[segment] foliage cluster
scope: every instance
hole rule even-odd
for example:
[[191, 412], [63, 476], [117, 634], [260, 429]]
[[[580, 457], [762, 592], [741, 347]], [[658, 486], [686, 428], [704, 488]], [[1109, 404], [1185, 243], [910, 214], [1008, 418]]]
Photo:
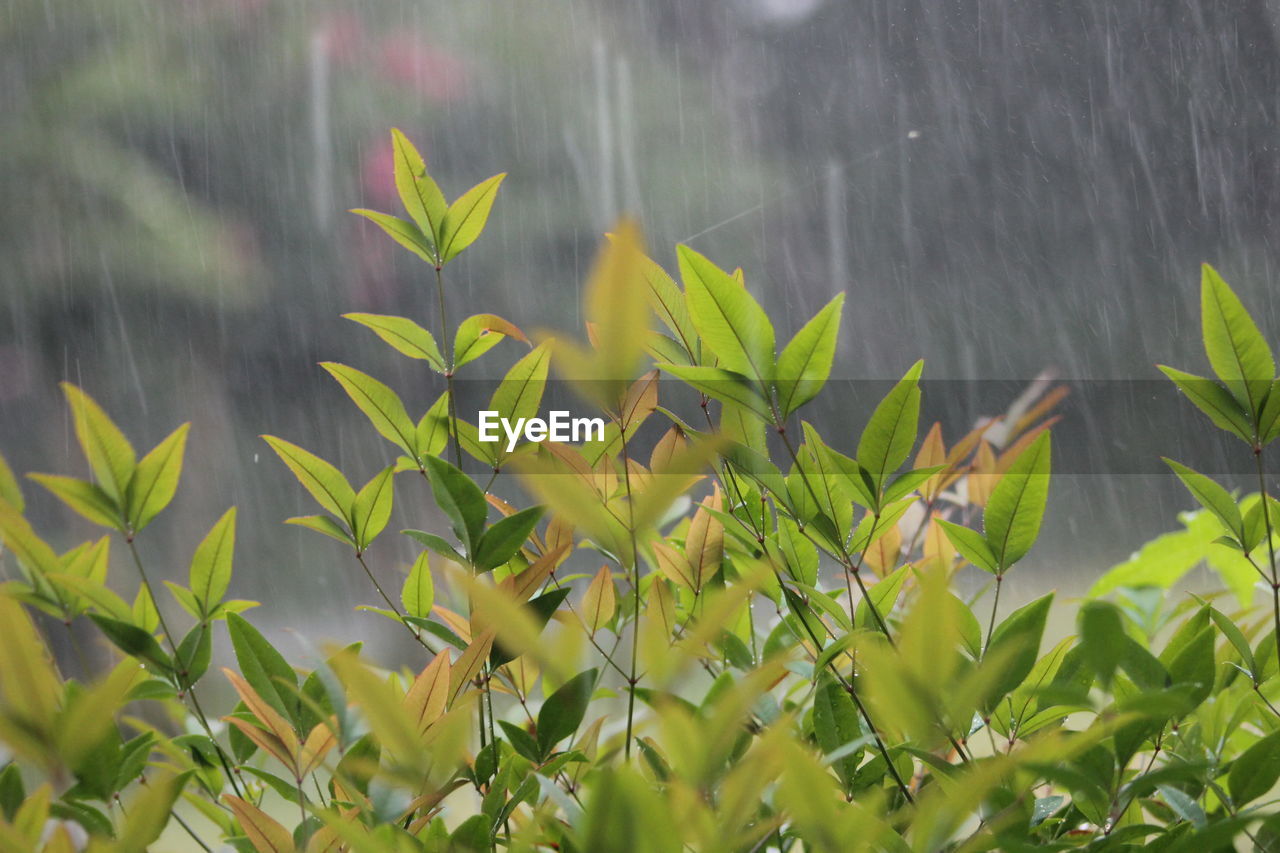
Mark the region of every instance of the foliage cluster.
[[[1243, 439], [1257, 465], [1258, 493], [1240, 496], [1176, 461], [1169, 464], [1204, 508], [1188, 527], [1261, 578], [1271, 606], [1224, 609], [1216, 600], [1165, 595], [1176, 574], [1140, 562], [1118, 568], [1076, 612], [1076, 633], [1053, 644], [1044, 639], [1054, 595], [1002, 612], [1001, 584], [1035, 544], [1047, 503], [1055, 395], [947, 444], [937, 424], [920, 439], [919, 362], [881, 400], [848, 455], [796, 414], [821, 391], [832, 369], [844, 297], [835, 298], [779, 348], [774, 327], [743, 281], [686, 246], [678, 248], [679, 282], [646, 256], [637, 229], [623, 222], [604, 245], [585, 291], [586, 344], [558, 335], [532, 344], [517, 325], [490, 313], [445, 326], [446, 267], [481, 235], [503, 176], [494, 176], [449, 203], [409, 140], [393, 132], [396, 184], [408, 218], [358, 210], [432, 268], [439, 334], [406, 317], [353, 313], [346, 317], [444, 378], [446, 392], [417, 420], [390, 387], [351, 365], [323, 364], [392, 450], [384, 468], [362, 484], [294, 442], [263, 437], [321, 510], [289, 521], [338, 540], [380, 597], [373, 611], [401, 625], [422, 653], [414, 667], [385, 670], [352, 645], [296, 666], [243, 616], [255, 603], [229, 598], [237, 520], [232, 507], [194, 548], [186, 583], [152, 584], [138, 544], [177, 491], [189, 431], [186, 423], [141, 458], [102, 408], [77, 386], [63, 386], [91, 479], [32, 473], [34, 481], [109, 533], [59, 554], [28, 522], [18, 480], [0, 463], [0, 535], [15, 575], [0, 595], [0, 738], [10, 758], [0, 773], [0, 846], [7, 850], [140, 850], [161, 843], [258, 851], [573, 850], [664, 851], [1219, 850], [1245, 839], [1263, 851], [1280, 843], [1269, 794], [1280, 777], [1280, 586], [1275, 561], [1277, 502], [1268, 494], [1263, 451], [1280, 433], [1280, 389], [1270, 348], [1228, 286], [1206, 266], [1202, 285], [1204, 344], [1217, 381], [1163, 368], [1215, 425]], [[487, 443], [456, 405], [454, 376], [508, 338], [526, 345], [487, 407], [511, 419], [537, 414], [552, 366], [609, 422], [603, 439], [578, 446]], [[397, 491], [427, 488], [449, 529], [402, 531], [423, 547], [396, 594], [382, 584], [389, 569], [369, 560], [389, 523]], [[65, 678], [49, 648], [49, 632], [87, 618], [120, 653], [107, 672]], [[222, 671], [236, 698], [208, 713], [214, 637], [226, 627], [239, 669]], [[107, 580], [111, 550], [127, 550], [137, 594], [123, 598]], [[951, 580], [966, 565], [992, 578], [978, 601], [959, 598]], [[695, 394], [697, 419], [659, 401], [660, 385]], [[665, 422], [661, 438], [642, 453], [638, 433], [645, 422]]]

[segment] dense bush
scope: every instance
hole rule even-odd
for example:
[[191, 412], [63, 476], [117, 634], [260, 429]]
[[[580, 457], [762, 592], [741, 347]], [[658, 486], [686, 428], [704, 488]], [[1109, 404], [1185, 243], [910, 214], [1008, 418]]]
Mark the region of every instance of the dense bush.
[[[350, 365], [324, 364], [396, 455], [363, 486], [290, 440], [264, 437], [322, 512], [288, 520], [336, 539], [379, 596], [372, 610], [400, 624], [422, 651], [412, 670], [382, 670], [356, 646], [331, 650], [310, 669], [291, 665], [243, 615], [255, 603], [228, 599], [237, 521], [233, 507], [194, 548], [187, 584], [152, 585], [137, 545], [177, 490], [188, 432], [185, 424], [141, 458], [88, 393], [63, 386], [92, 479], [35, 473], [29, 477], [110, 534], [58, 554], [26, 521], [21, 487], [0, 463], [0, 532], [13, 573], [0, 598], [0, 737], [10, 757], [0, 776], [0, 848], [140, 850], [152, 845], [268, 851], [513, 850], [1158, 850], [1275, 849], [1280, 826], [1267, 807], [1280, 770], [1276, 501], [1268, 495], [1262, 451], [1280, 432], [1280, 394], [1270, 349], [1229, 287], [1206, 266], [1202, 286], [1205, 349], [1218, 382], [1163, 368], [1216, 425], [1242, 439], [1255, 460], [1259, 493], [1239, 497], [1176, 461], [1169, 464], [1204, 508], [1185, 534], [1252, 567], [1271, 596], [1264, 607], [1225, 612], [1215, 600], [1167, 595], [1176, 572], [1150, 553], [1119, 569], [1075, 613], [1077, 633], [1040, 652], [1054, 596], [1002, 610], [1001, 585], [1037, 539], [1049, 488], [1053, 394], [1006, 422], [994, 421], [947, 445], [938, 426], [919, 439], [919, 363], [878, 404], [848, 456], [795, 414], [822, 389], [832, 368], [843, 297], [836, 297], [784, 345], [741, 277], [680, 246], [680, 284], [645, 256], [637, 229], [622, 223], [603, 247], [585, 293], [588, 345], [553, 336], [533, 345], [514, 323], [483, 313], [446, 329], [447, 265], [481, 235], [502, 175], [447, 203], [410, 142], [394, 133], [396, 182], [409, 219], [359, 210], [433, 269], [439, 336], [406, 317], [346, 315], [445, 378], [449, 390], [417, 420], [389, 387]], [[578, 444], [492, 442], [456, 404], [455, 376], [507, 338], [526, 345], [487, 406], [510, 420], [536, 416], [553, 366], [607, 423], [602, 437]], [[397, 591], [369, 552], [387, 527], [396, 490], [428, 488], [450, 529], [402, 531], [424, 547]], [[123, 654], [90, 684], [62, 676], [47, 635], [85, 617]], [[213, 706], [212, 647], [225, 624], [240, 671], [222, 671], [239, 700]], [[137, 595], [124, 598], [106, 581], [111, 549], [127, 551]], [[979, 601], [958, 598], [950, 580], [966, 564], [992, 576]]]

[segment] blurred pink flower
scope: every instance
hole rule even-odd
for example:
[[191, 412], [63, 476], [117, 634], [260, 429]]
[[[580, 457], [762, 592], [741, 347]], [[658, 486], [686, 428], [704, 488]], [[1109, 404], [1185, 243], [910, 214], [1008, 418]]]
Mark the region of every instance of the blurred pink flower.
[[366, 149], [360, 168], [361, 182], [365, 197], [365, 205], [391, 213], [398, 198], [394, 178], [394, 154], [390, 141], [384, 139]]
[[380, 68], [389, 80], [413, 89], [426, 99], [437, 102], [452, 102], [464, 97], [469, 89], [469, 77], [464, 61], [445, 50], [427, 44], [412, 34], [387, 35], [381, 42]]

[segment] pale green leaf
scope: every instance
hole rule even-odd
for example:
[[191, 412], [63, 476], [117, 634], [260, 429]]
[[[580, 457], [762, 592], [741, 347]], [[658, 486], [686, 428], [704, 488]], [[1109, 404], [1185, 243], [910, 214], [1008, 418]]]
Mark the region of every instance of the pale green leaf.
[[100, 488], [113, 500], [120, 501], [124, 496], [136, 464], [136, 453], [123, 434], [94, 400], [73, 384], [64, 381], [61, 385], [72, 413], [77, 438]]
[[499, 187], [507, 174], [500, 173], [471, 188], [450, 205], [440, 228], [441, 261], [446, 264], [473, 243], [481, 234], [487, 221]]
[[127, 518], [130, 528], [135, 532], [141, 531], [169, 504], [175, 493], [181, 474], [186, 440], [190, 424], [186, 422], [159, 444], [139, 462], [129, 484], [125, 501]]
[[682, 245], [677, 248], [680, 269], [686, 290], [686, 299], [692, 321], [702, 340], [720, 360], [720, 366], [764, 383], [770, 381], [774, 375], [775, 334], [767, 315], [759, 304], [735, 279], [696, 251]]
[[834, 358], [844, 298], [844, 294], [839, 294], [833, 299], [798, 332], [783, 350], [778, 359], [776, 377], [781, 413], [784, 418], [817, 395], [829, 376]]
[[435, 370], [443, 373], [446, 369], [445, 362], [434, 336], [427, 330], [411, 319], [399, 316], [364, 313], [346, 313], [343, 317], [371, 329], [381, 339], [402, 354], [414, 359], [425, 360]]
[[363, 412], [380, 435], [398, 446], [412, 457], [417, 455], [415, 426], [407, 414], [404, 406], [397, 394], [385, 384], [354, 368], [334, 362], [322, 362], [321, 366], [335, 378], [357, 406]]

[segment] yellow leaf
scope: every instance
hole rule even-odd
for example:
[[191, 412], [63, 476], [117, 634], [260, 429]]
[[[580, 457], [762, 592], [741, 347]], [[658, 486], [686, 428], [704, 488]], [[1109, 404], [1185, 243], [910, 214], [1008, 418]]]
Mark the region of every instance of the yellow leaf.
[[616, 594], [612, 576], [608, 565], [603, 565], [592, 580], [584, 596], [582, 604], [582, 617], [593, 635], [612, 618], [616, 609]]
[[700, 590], [704, 584], [719, 570], [723, 554], [724, 529], [723, 523], [708, 510], [718, 511], [722, 510], [722, 497], [717, 484], [712, 496], [703, 501], [692, 520], [685, 541], [685, 554], [692, 571], [692, 577], [696, 590]]
[[255, 806], [237, 797], [227, 794], [222, 799], [230, 806], [246, 835], [259, 853], [290, 853], [295, 850], [291, 834], [279, 823]]
[[240, 676], [227, 668], [223, 668], [224, 673], [250, 711], [265, 728], [279, 739], [290, 756], [296, 756], [299, 744], [292, 726], [272, 707]]
[[336, 726], [336, 720], [332, 719], [317, 724], [311, 731], [302, 745], [299, 763], [299, 777], [305, 776], [319, 766], [328, 752], [338, 743], [334, 730]]
[[447, 651], [442, 651], [427, 665], [415, 680], [406, 694], [404, 702], [405, 708], [416, 723], [419, 733], [424, 734], [429, 727], [444, 715], [450, 693], [449, 689], [451, 678], [451, 661]]
[[659, 569], [663, 575], [674, 583], [691, 591], [696, 591], [695, 582], [692, 569], [686, 556], [665, 542], [656, 540], [652, 545], [658, 564]]
[[447, 704], [451, 707], [472, 680], [478, 676], [490, 653], [497, 631], [493, 629], [487, 629], [469, 644], [453, 667], [450, 675], [449, 700]]

